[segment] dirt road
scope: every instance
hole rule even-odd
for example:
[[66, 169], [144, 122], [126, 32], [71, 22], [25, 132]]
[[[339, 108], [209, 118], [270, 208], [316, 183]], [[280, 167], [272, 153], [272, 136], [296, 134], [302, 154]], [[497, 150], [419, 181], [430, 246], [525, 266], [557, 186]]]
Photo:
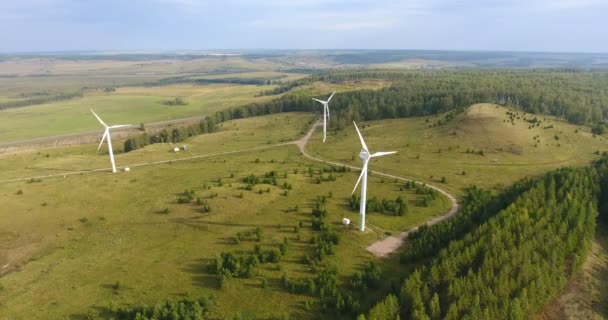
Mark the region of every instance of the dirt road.
[[[367, 247], [367, 250], [380, 257], [386, 256], [392, 253], [400, 247], [409, 234], [418, 230], [419, 226], [395, 236], [390, 236]], [[361, 170], [359, 168], [337, 162], [320, 159], [310, 155], [306, 152], [305, 148], [315, 129], [322, 124], [320, 119], [319, 121], [315, 123], [307, 134], [301, 139], [294, 142], [299, 148], [303, 155], [307, 158], [316, 161], [338, 166], [344, 166], [356, 170]], [[459, 205], [455, 197], [444, 190], [432, 185], [426, 184], [426, 186], [432, 188], [445, 196], [451, 201], [452, 205], [451, 209], [445, 214], [424, 223], [426, 225], [433, 225], [441, 222], [451, 217], [457, 213], [459, 208]], [[407, 182], [415, 180], [373, 170], [372, 174]]]
[[[211, 157], [241, 153], [273, 148], [289, 145], [296, 145], [299, 149], [304, 157], [316, 161], [337, 166], [344, 166], [356, 170], [360, 170], [360, 168], [332, 161], [325, 160], [312, 156], [306, 152], [305, 148], [316, 128], [322, 124], [319, 120], [311, 128], [304, 137], [295, 141], [231, 151], [187, 157], [183, 158], [133, 164], [121, 167], [117, 167], [119, 170], [128, 167], [132, 168], [146, 166], [193, 160]], [[411, 232], [415, 232], [419, 226], [395, 236], [391, 236], [377, 242], [367, 247], [367, 250], [379, 257], [384, 257], [394, 252], [400, 247]], [[452, 202], [452, 208], [445, 214], [426, 222], [425, 225], [434, 225], [449, 218], [458, 212], [459, 205], [455, 197], [444, 190], [432, 185], [426, 184], [429, 187], [446, 196]], [[56, 177], [65, 177], [71, 175], [76, 175], [96, 172], [109, 171], [108, 167], [83, 171], [75, 171], [41, 176], [16, 178], [12, 179], [0, 180], [0, 183], [19, 181], [25, 181], [33, 179], [42, 179]], [[414, 180], [403, 177], [374, 170], [372, 174], [407, 182]]]

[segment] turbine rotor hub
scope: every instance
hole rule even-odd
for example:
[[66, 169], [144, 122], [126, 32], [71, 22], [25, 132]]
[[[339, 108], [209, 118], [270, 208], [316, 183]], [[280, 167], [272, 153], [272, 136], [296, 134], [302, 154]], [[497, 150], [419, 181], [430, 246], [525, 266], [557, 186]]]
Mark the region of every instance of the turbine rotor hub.
[[370, 157], [369, 153], [365, 150], [363, 148], [359, 154], [359, 157], [364, 161], [368, 160]]

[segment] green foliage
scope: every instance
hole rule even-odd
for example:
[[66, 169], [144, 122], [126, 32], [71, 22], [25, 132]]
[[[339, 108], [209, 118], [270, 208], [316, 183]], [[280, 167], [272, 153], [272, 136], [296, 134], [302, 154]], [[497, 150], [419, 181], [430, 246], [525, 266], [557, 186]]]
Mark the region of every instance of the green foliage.
[[371, 309], [367, 318], [369, 320], [400, 320], [398, 299], [394, 295], [390, 294], [385, 298], [379, 302]]
[[257, 242], [261, 242], [262, 241], [264, 237], [264, 233], [262, 228], [260, 227], [256, 227], [256, 231], [255, 232], [256, 236], [256, 240]]
[[604, 134], [606, 132], [606, 128], [605, 124], [601, 123], [599, 123], [592, 127], [591, 131], [593, 134], [600, 135]]
[[169, 300], [163, 303], [155, 305], [150, 307], [146, 306], [131, 308], [119, 309], [113, 313], [116, 318], [122, 320], [165, 320], [188, 319], [208, 319], [212, 317], [212, 310], [214, 303], [211, 298], [201, 298], [197, 299]]
[[[603, 72], [571, 72], [567, 70], [529, 71], [497, 70], [443, 71], [438, 72], [418, 71], [402, 71], [365, 70], [361, 71], [335, 71], [312, 76], [287, 84], [277, 91], [283, 92], [301, 84], [309, 84], [316, 81], [339, 81], [369, 79], [385, 79], [393, 81], [392, 86], [378, 90], [360, 90], [336, 94], [332, 101], [332, 127], [344, 128], [355, 120], [376, 120], [380, 119], [431, 115], [449, 111], [456, 111], [476, 103], [494, 103], [517, 108], [530, 113], [551, 115], [564, 118], [574, 124], [601, 122], [608, 111], [608, 93], [604, 90], [608, 83], [608, 79]], [[221, 121], [271, 113], [295, 111], [315, 111], [318, 107], [307, 95], [289, 94], [279, 99], [264, 103], [255, 103], [217, 113], [216, 120]], [[438, 121], [432, 125], [444, 125], [450, 118]]]
[[146, 145], [158, 143], [178, 143], [184, 141], [186, 138], [202, 134], [211, 133], [217, 130], [216, 122], [212, 118], [208, 117], [196, 124], [179, 128], [175, 128], [170, 131], [166, 129], [161, 130], [160, 132], [152, 135], [144, 134], [124, 140], [124, 151], [129, 152], [146, 146]]
[[[460, 240], [452, 240], [447, 247], [443, 247], [428, 265], [414, 272], [404, 281], [401, 291], [401, 297], [407, 318], [424, 318], [437, 317], [437, 308], [441, 314], [440, 318], [451, 319], [469, 318], [474, 319], [488, 318], [493, 319], [524, 319], [534, 315], [541, 306], [554, 296], [580, 267], [589, 248], [594, 234], [599, 192], [598, 175], [594, 169], [571, 169], [567, 168], [552, 172], [531, 184], [524, 182], [529, 188], [515, 196], [515, 200], [468, 233]], [[438, 303], [433, 302], [436, 294]]]
[[[380, 200], [375, 197], [368, 199], [366, 205], [366, 211], [369, 213], [374, 212], [397, 216], [402, 216], [406, 214], [408, 210], [407, 203], [405, 199], [401, 196], [399, 196], [394, 200], [390, 200], [384, 199]], [[359, 211], [360, 207], [360, 202], [361, 198], [358, 194], [352, 194], [349, 203], [350, 208], [354, 211]]]
[[170, 100], [164, 100], [162, 103], [162, 104], [170, 106], [180, 106], [187, 105], [189, 104], [180, 97], [177, 97], [177, 98]]
[[181, 204], [191, 203], [193, 201], [194, 197], [196, 194], [194, 190], [193, 189], [189, 190], [186, 189], [180, 197], [179, 195], [177, 202]]
[[529, 179], [525, 179], [519, 181], [496, 197], [492, 196], [491, 192], [474, 187], [468, 188], [461, 202], [458, 214], [443, 222], [432, 226], [422, 225], [416, 232], [412, 233], [408, 236], [409, 245], [402, 255], [400, 260], [404, 263], [415, 262], [433, 253], [438, 252], [440, 248], [444, 247], [449, 241], [463, 237], [465, 234], [494, 215], [514, 201], [517, 196], [531, 187], [533, 181]]

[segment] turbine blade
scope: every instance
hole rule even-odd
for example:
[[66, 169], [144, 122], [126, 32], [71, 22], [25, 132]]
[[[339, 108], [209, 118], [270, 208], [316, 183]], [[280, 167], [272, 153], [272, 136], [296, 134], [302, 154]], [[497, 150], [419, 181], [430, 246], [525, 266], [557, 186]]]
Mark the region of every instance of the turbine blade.
[[323, 104], [326, 102], [315, 98], [311, 98], [314, 100]]
[[397, 153], [397, 151], [393, 151], [389, 152], [377, 152], [371, 155], [370, 158], [378, 157], [388, 155]]
[[327, 102], [328, 104], [336, 92], [335, 90], [328, 99]]
[[363, 166], [361, 173], [353, 190], [351, 194], [352, 196], [356, 190], [361, 180], [365, 173], [366, 175], [367, 173], [367, 166], [368, 162], [366, 161]]
[[108, 128], [113, 129], [128, 127], [132, 127], [132, 125], [130, 124], [126, 125], [115, 125]]
[[91, 109], [90, 110], [97, 119], [103, 126], [107, 128], [108, 127], [98, 115]]
[[369, 151], [361, 134], [355, 122], [353, 120], [353, 123], [355, 127], [361, 142], [362, 148], [369, 153]]
[[104, 133], [104, 135], [103, 135], [97, 150], [101, 150], [100, 149], [105, 139], [109, 132], [107, 128]]
[[327, 104], [325, 104], [325, 107], [327, 115], [327, 119], [329, 120], [330, 116], [329, 108]]

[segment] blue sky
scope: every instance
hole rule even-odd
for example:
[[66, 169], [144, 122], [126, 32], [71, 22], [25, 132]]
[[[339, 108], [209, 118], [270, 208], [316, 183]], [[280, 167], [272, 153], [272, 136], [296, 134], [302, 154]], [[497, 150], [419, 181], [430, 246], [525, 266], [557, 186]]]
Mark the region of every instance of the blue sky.
[[608, 52], [608, 0], [349, 0], [212, 0], [0, 0], [0, 52], [62, 51], [69, 50], [167, 51], [187, 49], [199, 50], [214, 49], [423, 49], [593, 52]]

